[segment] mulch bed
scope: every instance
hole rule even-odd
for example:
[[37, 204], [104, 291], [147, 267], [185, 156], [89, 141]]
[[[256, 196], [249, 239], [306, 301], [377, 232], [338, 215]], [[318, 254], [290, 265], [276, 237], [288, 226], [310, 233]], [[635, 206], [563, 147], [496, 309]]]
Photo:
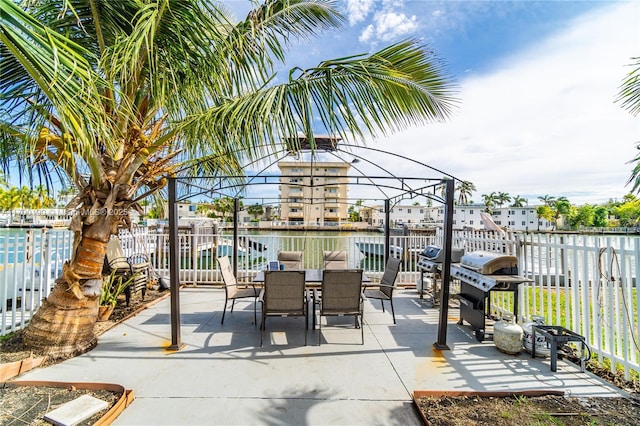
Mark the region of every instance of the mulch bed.
[[499, 397], [460, 396], [422, 397], [415, 401], [426, 425], [431, 426], [466, 426], [485, 425], [500, 426], [523, 425], [562, 425], [573, 426], [598, 425], [637, 426], [640, 418], [640, 401], [628, 398], [575, 398], [553, 395], [543, 396], [521, 396]]

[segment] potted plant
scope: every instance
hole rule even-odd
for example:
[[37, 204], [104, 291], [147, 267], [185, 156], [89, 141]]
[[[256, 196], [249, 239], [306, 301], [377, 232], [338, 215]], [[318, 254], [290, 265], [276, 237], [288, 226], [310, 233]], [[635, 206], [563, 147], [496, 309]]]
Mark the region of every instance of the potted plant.
[[99, 303], [99, 308], [98, 321], [106, 321], [112, 313], [117, 303], [118, 297], [123, 294], [129, 285], [133, 282], [135, 275], [124, 275], [115, 271], [114, 271], [108, 275], [103, 276], [103, 281]]

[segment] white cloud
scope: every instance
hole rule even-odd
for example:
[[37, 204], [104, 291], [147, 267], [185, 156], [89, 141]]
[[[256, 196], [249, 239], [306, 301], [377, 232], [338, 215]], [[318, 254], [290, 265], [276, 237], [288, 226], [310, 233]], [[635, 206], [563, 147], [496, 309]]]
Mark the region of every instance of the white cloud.
[[360, 36], [359, 37], [359, 41], [365, 43], [366, 43], [371, 40], [374, 34], [374, 26], [372, 25], [368, 25], [362, 32]]
[[630, 188], [625, 186], [632, 167], [628, 162], [637, 153], [633, 143], [640, 141], [640, 122], [613, 102], [631, 56], [639, 54], [637, 36], [639, 3], [630, 2], [614, 4], [571, 22], [562, 32], [496, 64], [492, 73], [470, 77], [461, 82], [461, 107], [446, 124], [434, 124], [411, 129], [368, 145], [419, 160], [462, 179], [472, 181], [479, 191], [472, 196], [475, 201], [481, 201], [481, 194], [499, 191], [526, 197], [534, 204], [541, 195], [565, 196], [575, 204], [602, 202], [610, 198], [621, 198]]
[[363, 21], [368, 15], [374, 4], [374, 0], [347, 0], [346, 3], [347, 14], [348, 20], [350, 25], [354, 25], [358, 23]]
[[[348, 0], [349, 20], [352, 25], [357, 22], [363, 21], [369, 13], [377, 6], [377, 9], [373, 15], [373, 22], [365, 26], [360, 35], [359, 40], [364, 43], [382, 41], [388, 41], [409, 35], [417, 31], [419, 27], [418, 18], [414, 15], [410, 16], [404, 13], [405, 3], [403, 0], [386, 0], [374, 2], [369, 0], [364, 1], [362, 5], [356, 0]], [[361, 18], [356, 21], [351, 17], [356, 17]], [[364, 9], [364, 13], [360, 11]]]
[[389, 41], [412, 33], [416, 31], [418, 26], [416, 15], [409, 17], [403, 13], [387, 12], [377, 12], [374, 19], [375, 27], [375, 33], [377, 38], [383, 41]]

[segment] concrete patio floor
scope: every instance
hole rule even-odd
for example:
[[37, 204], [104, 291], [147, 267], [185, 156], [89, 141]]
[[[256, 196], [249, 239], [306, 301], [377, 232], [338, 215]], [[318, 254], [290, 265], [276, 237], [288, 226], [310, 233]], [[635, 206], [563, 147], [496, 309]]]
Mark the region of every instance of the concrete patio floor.
[[393, 324], [390, 311], [383, 313], [378, 301], [365, 301], [364, 346], [360, 340], [360, 331], [353, 329], [352, 317], [323, 319], [322, 346], [318, 346], [318, 330], [308, 330], [308, 346], [304, 346], [304, 318], [268, 318], [264, 347], [260, 348], [260, 330], [253, 323], [253, 302], [237, 301], [234, 313], [227, 313], [224, 326], [220, 324], [224, 297], [222, 288], [183, 288], [180, 295], [182, 350], [175, 352], [165, 350], [170, 344], [170, 300], [165, 299], [103, 334], [97, 347], [90, 352], [56, 365], [34, 370], [19, 378], [25, 380], [79, 381], [118, 383], [134, 391], [135, 399], [114, 424], [129, 425], [275, 425], [418, 425], [422, 422], [412, 403], [413, 390], [501, 390], [560, 389], [574, 396], [619, 396], [621, 391], [588, 372], [582, 374], [575, 364], [559, 360], [557, 373], [551, 373], [548, 359], [533, 359], [526, 353], [514, 356], [500, 353], [491, 341], [477, 342], [469, 326], [456, 325], [458, 309], [450, 309], [447, 342], [451, 350], [439, 352], [432, 347], [437, 338], [439, 311], [420, 298], [414, 289], [394, 292], [397, 324]]

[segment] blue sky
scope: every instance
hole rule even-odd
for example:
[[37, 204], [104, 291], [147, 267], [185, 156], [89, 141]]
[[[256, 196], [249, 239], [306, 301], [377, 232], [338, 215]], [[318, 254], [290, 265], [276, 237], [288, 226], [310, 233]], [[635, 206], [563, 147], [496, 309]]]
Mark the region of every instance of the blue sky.
[[[316, 39], [293, 45], [287, 66], [311, 67], [322, 60], [373, 51], [398, 40], [414, 37], [426, 42], [446, 64], [459, 89], [460, 106], [446, 123], [430, 124], [367, 142], [368, 146], [415, 158], [457, 177], [475, 183], [477, 190], [472, 199], [480, 203], [482, 194], [498, 191], [526, 197], [532, 205], [543, 195], [565, 196], [574, 204], [603, 202], [611, 198], [619, 199], [631, 189], [626, 183], [633, 165], [627, 163], [637, 154], [635, 143], [640, 141], [640, 118], [635, 118], [614, 103], [620, 83], [630, 69], [631, 57], [640, 56], [640, 1], [448, 1], [386, 0], [339, 0], [336, 4], [347, 20], [343, 28], [325, 33]], [[244, 0], [226, 1], [240, 18], [249, 10], [251, 3]]]

